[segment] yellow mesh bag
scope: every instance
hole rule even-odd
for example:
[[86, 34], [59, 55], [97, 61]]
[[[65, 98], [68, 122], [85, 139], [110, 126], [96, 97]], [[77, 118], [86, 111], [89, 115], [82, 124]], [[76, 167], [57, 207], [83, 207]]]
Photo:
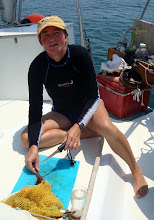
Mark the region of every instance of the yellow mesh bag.
[[[23, 210], [26, 210], [33, 213], [49, 217], [55, 218], [59, 218], [63, 216], [63, 213], [59, 211], [63, 208], [63, 205], [61, 201], [51, 192], [51, 186], [47, 181], [43, 180], [40, 184], [33, 186], [27, 186], [23, 187], [20, 191], [16, 193], [1, 201], [2, 202], [13, 207], [17, 207]], [[38, 219], [42, 219], [40, 218], [38, 217]]]

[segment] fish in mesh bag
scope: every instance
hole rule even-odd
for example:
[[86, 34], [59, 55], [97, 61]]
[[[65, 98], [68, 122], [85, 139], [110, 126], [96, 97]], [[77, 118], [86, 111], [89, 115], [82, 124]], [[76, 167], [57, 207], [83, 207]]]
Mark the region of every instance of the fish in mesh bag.
[[[17, 207], [23, 210], [27, 210], [31, 213], [33, 213], [53, 218], [59, 218], [63, 216], [63, 213], [60, 211], [63, 207], [63, 205], [59, 198], [56, 197], [51, 191], [51, 186], [48, 181], [44, 180], [40, 183], [40, 184], [32, 186], [26, 186], [24, 187], [19, 191], [11, 195], [5, 199], [0, 202], [2, 202], [13, 207]], [[43, 218], [37, 217], [38, 219], [42, 219]]]

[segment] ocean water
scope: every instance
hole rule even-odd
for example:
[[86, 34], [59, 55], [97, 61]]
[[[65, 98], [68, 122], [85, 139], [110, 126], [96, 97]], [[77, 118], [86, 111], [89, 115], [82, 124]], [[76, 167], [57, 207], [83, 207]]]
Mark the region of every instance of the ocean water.
[[[113, 0], [95, 0], [80, 0], [80, 6], [86, 32], [87, 35], [90, 41], [91, 46], [93, 55], [94, 65], [97, 73], [100, 71], [100, 67], [102, 62], [106, 62], [108, 49], [110, 47], [114, 47], [124, 31], [133, 26], [134, 19], [139, 19], [146, 4], [147, 0]], [[36, 13], [41, 14], [45, 16], [53, 15], [57, 15], [61, 17], [65, 22], [70, 22], [74, 23], [75, 27], [75, 38], [76, 44], [80, 44], [80, 38], [78, 20], [77, 8], [75, 0], [64, 0], [66, 1], [58, 0], [27, 0], [22, 2], [22, 8], [21, 19], [28, 15]], [[154, 0], [151, 0], [144, 15], [143, 20], [149, 21], [154, 23]], [[150, 107], [154, 108], [154, 88], [150, 98]], [[129, 42], [131, 34], [130, 32], [127, 37], [128, 42]]]

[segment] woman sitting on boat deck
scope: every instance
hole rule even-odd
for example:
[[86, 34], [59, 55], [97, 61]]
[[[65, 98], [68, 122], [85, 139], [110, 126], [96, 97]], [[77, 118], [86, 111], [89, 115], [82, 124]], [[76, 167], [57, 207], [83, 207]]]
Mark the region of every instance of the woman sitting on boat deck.
[[[21, 135], [21, 144], [29, 150], [25, 161], [28, 169], [34, 173], [39, 170], [39, 162], [38, 147], [41, 148], [49, 147], [66, 141], [65, 149], [71, 149], [78, 150], [80, 147], [80, 138], [85, 138], [97, 136], [101, 136], [105, 137], [112, 150], [124, 160], [129, 166], [133, 176], [134, 182], [135, 196], [139, 198], [147, 195], [148, 187], [141, 170], [136, 162], [129, 144], [125, 137], [111, 121], [102, 101], [99, 96], [96, 79], [96, 75], [92, 61], [86, 49], [78, 45], [68, 45], [68, 35], [65, 24], [58, 16], [50, 16], [42, 19], [38, 24], [37, 34], [39, 39], [40, 44], [44, 47], [45, 51], [41, 53], [35, 58], [30, 66], [28, 75], [29, 91], [29, 122], [28, 127], [25, 128]], [[42, 116], [43, 96], [43, 84], [53, 101], [53, 110]]]

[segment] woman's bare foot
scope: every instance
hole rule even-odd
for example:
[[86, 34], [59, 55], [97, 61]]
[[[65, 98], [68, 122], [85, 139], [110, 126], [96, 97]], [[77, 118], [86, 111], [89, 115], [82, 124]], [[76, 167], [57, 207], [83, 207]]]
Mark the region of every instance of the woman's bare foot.
[[139, 166], [137, 164], [137, 167], [132, 173], [134, 181], [134, 185], [135, 195], [137, 198], [141, 198], [145, 196], [147, 194], [148, 190], [148, 185]]

